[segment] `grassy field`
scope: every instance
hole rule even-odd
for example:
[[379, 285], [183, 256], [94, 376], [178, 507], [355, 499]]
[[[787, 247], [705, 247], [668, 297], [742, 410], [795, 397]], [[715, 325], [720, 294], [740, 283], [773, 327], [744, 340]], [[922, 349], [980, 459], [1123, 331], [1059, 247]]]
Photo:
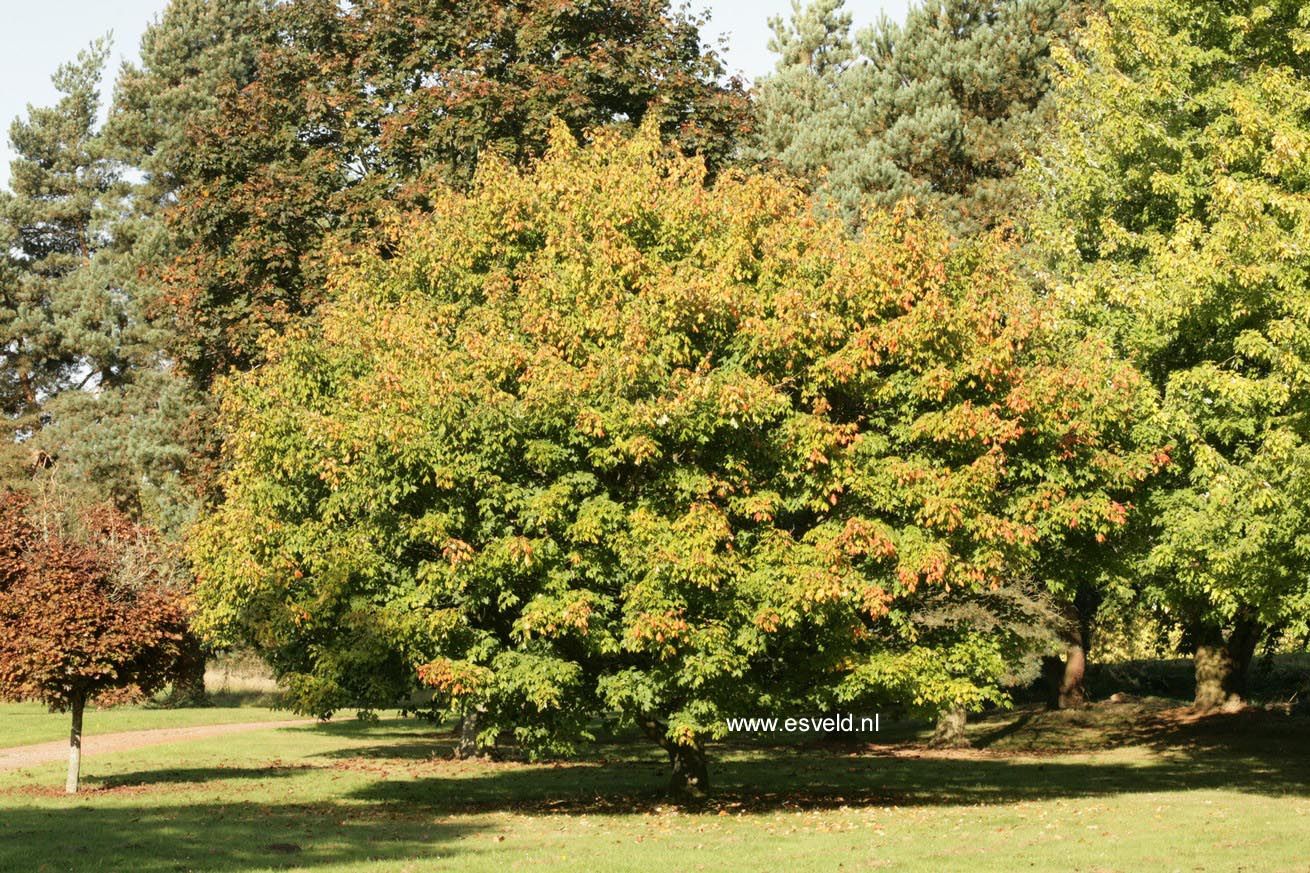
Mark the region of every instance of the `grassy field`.
[[[672, 806], [659, 793], [666, 776], [661, 756], [641, 744], [606, 746], [582, 761], [535, 763], [449, 760], [449, 738], [414, 720], [345, 721], [172, 744], [87, 759], [84, 794], [71, 800], [60, 793], [61, 764], [0, 774], [0, 871], [130, 870], [139, 873], [300, 869], [324, 871], [685, 870], [851, 870], [1310, 871], [1310, 721], [1262, 711], [1194, 720], [1149, 701], [1065, 714], [1025, 710], [982, 721], [971, 729], [982, 750], [943, 754], [906, 741], [865, 746], [749, 747], [715, 750], [716, 797], [699, 808]], [[185, 711], [123, 712], [124, 723], [172, 726]]]
[[[294, 714], [262, 707], [217, 705], [208, 707], [165, 709], [146, 706], [125, 706], [101, 710], [88, 708], [84, 721], [84, 732], [88, 737], [115, 732], [204, 725], [266, 721], [283, 721], [297, 718]], [[44, 706], [37, 704], [2, 704], [0, 708], [0, 748], [68, 739], [70, 720], [67, 715], [51, 715]]]
[[[229, 664], [220, 660], [205, 673], [208, 706], [168, 707], [156, 703], [115, 707], [106, 709], [88, 708], [85, 717], [84, 732], [89, 736], [116, 732], [264, 721], [283, 721], [297, 718], [294, 714], [270, 707], [281, 698], [276, 685], [264, 671], [247, 663]], [[22, 704], [0, 704], [0, 748], [68, 739], [70, 717], [51, 713], [42, 704]]]

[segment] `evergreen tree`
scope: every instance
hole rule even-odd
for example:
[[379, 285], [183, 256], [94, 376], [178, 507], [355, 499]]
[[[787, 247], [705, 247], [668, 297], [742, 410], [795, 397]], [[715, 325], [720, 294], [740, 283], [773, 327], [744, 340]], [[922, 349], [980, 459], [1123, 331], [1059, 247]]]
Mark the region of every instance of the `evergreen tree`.
[[265, 3], [225, 0], [175, 0], [143, 35], [139, 64], [126, 64], [119, 75], [107, 125], [98, 137], [102, 154], [112, 157], [124, 182], [108, 195], [114, 210], [105, 209], [100, 237], [102, 247], [81, 270], [98, 294], [118, 301], [121, 321], [116, 332], [100, 341], [113, 345], [121, 361], [114, 382], [95, 386], [99, 390], [65, 393], [49, 407], [53, 417], [42, 450], [59, 461], [55, 472], [91, 500], [108, 499], [145, 517], [165, 531], [176, 531], [189, 519], [195, 502], [194, 459], [205, 456], [206, 404], [203, 395], [177, 372], [169, 352], [175, 344], [173, 327], [160, 297], [164, 274], [180, 248], [163, 219], [183, 181], [184, 155], [191, 145], [187, 130], [218, 110], [218, 93], [225, 82], [244, 87], [253, 77], [257, 47], [252, 22]]
[[[60, 71], [60, 86], [69, 93], [55, 110], [34, 110], [31, 120], [15, 125], [14, 195], [5, 208], [9, 236], [21, 241], [3, 279], [15, 314], [10, 329], [5, 408], [20, 445], [9, 439], [8, 477], [24, 479], [36, 459], [84, 501], [110, 500], [170, 532], [181, 527], [192, 511], [194, 488], [183, 481], [206, 437], [204, 396], [178, 374], [170, 352], [176, 346], [170, 315], [160, 296], [165, 271], [181, 249], [162, 217], [175, 204], [190, 143], [188, 129], [216, 111], [222, 83], [244, 86], [253, 77], [257, 44], [252, 23], [265, 4], [224, 0], [176, 0], [143, 36], [140, 63], [122, 68], [106, 128], [97, 131], [98, 85], [106, 48], [100, 43], [74, 66]], [[64, 191], [56, 202], [43, 192]]]
[[98, 88], [108, 49], [103, 39], [60, 68], [52, 79], [61, 96], [52, 108], [29, 107], [27, 118], [14, 121], [9, 138], [16, 157], [11, 166], [10, 191], [0, 192], [0, 242], [4, 247], [5, 266], [0, 276], [0, 396], [5, 431], [0, 439], [0, 476], [11, 481], [48, 462], [40, 450], [40, 432], [51, 422], [50, 403], [67, 389], [114, 385], [125, 366], [114, 338], [124, 325], [123, 300], [97, 286], [101, 277], [92, 267], [93, 258], [105, 245], [106, 210], [112, 208], [118, 180], [97, 132]]
[[791, 20], [774, 19], [772, 49], [780, 55], [776, 72], [758, 84], [756, 156], [776, 159], [788, 170], [811, 178], [834, 210], [855, 222], [868, 198], [887, 208], [909, 196], [941, 213], [960, 237], [1003, 223], [1023, 211], [1024, 187], [1014, 176], [1049, 116], [1049, 59], [1052, 44], [1066, 34], [1082, 6], [1069, 0], [928, 0], [911, 8], [903, 25], [884, 19], [856, 35], [841, 0], [819, 0], [807, 9], [794, 2]]
[[226, 87], [243, 88], [254, 79], [259, 42], [255, 25], [269, 4], [266, 0], [172, 0], [160, 17], [146, 31], [141, 40], [138, 63], [125, 63], [118, 76], [106, 134], [119, 160], [133, 167], [143, 180], [133, 188], [133, 208], [140, 214], [153, 217], [172, 205], [184, 180], [185, 153], [192, 147], [188, 129], [209, 124], [219, 107], [219, 93]]
[[863, 136], [850, 125], [850, 105], [853, 95], [847, 93], [853, 79], [848, 74], [854, 64], [861, 63], [852, 33], [852, 15], [844, 10], [844, 0], [817, 0], [805, 8], [793, 0], [793, 15], [788, 23], [777, 17], [768, 21], [774, 32], [768, 48], [779, 56], [775, 72], [759, 82], [753, 105], [757, 121], [751, 146], [756, 157], [775, 159], [792, 172], [810, 176], [817, 182], [834, 157], [854, 149]]

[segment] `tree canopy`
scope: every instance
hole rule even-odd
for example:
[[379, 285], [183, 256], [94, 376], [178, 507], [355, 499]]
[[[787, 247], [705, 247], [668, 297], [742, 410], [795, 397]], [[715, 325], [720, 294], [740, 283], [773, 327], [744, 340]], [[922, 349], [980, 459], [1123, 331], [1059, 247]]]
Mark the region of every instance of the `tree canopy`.
[[263, 332], [281, 329], [312, 312], [322, 298], [327, 266], [325, 242], [332, 237], [371, 244], [373, 231], [390, 205], [424, 208], [435, 185], [468, 183], [480, 153], [497, 154], [518, 164], [540, 156], [551, 119], [561, 119], [577, 132], [601, 124], [639, 122], [650, 112], [682, 147], [721, 164], [731, 152], [749, 111], [740, 85], [725, 80], [718, 58], [701, 45], [695, 21], [670, 8], [668, 0], [617, 0], [601, 3], [458, 0], [435, 13], [425, 0], [374, 0], [345, 4], [330, 0], [296, 0], [275, 5], [251, 20], [258, 37], [258, 61], [251, 82], [225, 88], [219, 113], [200, 119], [181, 167], [184, 185], [172, 224], [186, 248], [172, 275], [170, 300], [180, 334], [176, 352], [198, 385], [207, 387], [214, 376], [258, 362]]
[[119, 76], [107, 124], [99, 124], [100, 82], [109, 44], [101, 40], [56, 74], [55, 83], [63, 95], [55, 107], [33, 108], [11, 128], [14, 151], [12, 191], [0, 197], [0, 237], [9, 242], [0, 280], [0, 313], [5, 314], [0, 360], [5, 426], [12, 436], [0, 452], [0, 475], [9, 486], [23, 486], [36, 474], [58, 477], [65, 489], [77, 489], [88, 504], [106, 500], [174, 532], [186, 522], [195, 504], [186, 478], [203, 400], [176, 372], [173, 355], [175, 331], [159, 297], [162, 276], [178, 249], [160, 217], [175, 202], [189, 126], [216, 109], [218, 85], [253, 65], [253, 47], [240, 28], [250, 20], [252, 5], [185, 0], [171, 5], [144, 36], [141, 66], [128, 65]]
[[[676, 787], [700, 791], [708, 781], [705, 749], [736, 715], [875, 707], [940, 716], [944, 733], [1045, 669], [1057, 707], [1084, 701], [1081, 674], [1098, 614], [1133, 609], [1186, 634], [1203, 708], [1240, 700], [1247, 664], [1264, 641], [1310, 638], [1310, 429], [1310, 96], [1310, 13], [1292, 0], [927, 0], [858, 32], [841, 0], [817, 0], [772, 23], [778, 67], [749, 94], [701, 41], [698, 20], [664, 0], [358, 0], [172, 0], [118, 76], [103, 124], [99, 88], [109, 44], [101, 39], [56, 72], [57, 100], [14, 121], [12, 185], [0, 195], [0, 489], [6, 560], [1, 689], [67, 707], [117, 683], [154, 688], [159, 676], [78, 647], [107, 627], [167, 674], [189, 608], [170, 579], [199, 573], [197, 625], [215, 646], [246, 640], [265, 654], [301, 713], [381, 707], [430, 691], [434, 713], [459, 715], [469, 747], [512, 733], [532, 755], [567, 748], [601, 718], [639, 729], [669, 752]], [[51, 491], [75, 509], [53, 515], [37, 503]]]
[[73, 712], [73, 730], [68, 791], [77, 791], [82, 709], [95, 699], [107, 702], [146, 697], [170, 682], [192, 679], [199, 661], [196, 642], [189, 629], [190, 608], [174, 562], [163, 554], [153, 534], [106, 505], [77, 511], [46, 497], [35, 502], [15, 491], [0, 492], [0, 699], [40, 701], [56, 712]]
[[1017, 174], [1051, 116], [1051, 48], [1069, 35], [1083, 13], [1084, 4], [1066, 0], [935, 0], [911, 4], [903, 25], [885, 18], [857, 32], [842, 0], [817, 0], [804, 8], [795, 0], [791, 18], [771, 20], [774, 34], [770, 47], [778, 56], [776, 71], [759, 82], [755, 103], [755, 154], [811, 179], [831, 209], [851, 222], [859, 219], [867, 199], [889, 208], [908, 196], [939, 212], [956, 235], [963, 236], [1017, 220], [1031, 198]]
[[33, 455], [31, 441], [49, 421], [48, 403], [64, 391], [96, 379], [112, 381], [122, 365], [112, 335], [121, 315], [117, 300], [96, 294], [97, 275], [85, 267], [103, 244], [104, 198], [115, 186], [115, 174], [96, 134], [100, 77], [108, 48], [99, 42], [80, 54], [76, 61], [61, 66], [52, 79], [61, 96], [55, 107], [29, 107], [28, 118], [15, 120], [9, 135], [17, 155], [11, 166], [10, 190], [0, 193], [0, 419], [4, 424], [4, 437], [0, 442], [0, 476], [9, 480], [44, 461]]
[[387, 257], [341, 257], [321, 320], [272, 344], [265, 366], [224, 383], [224, 497], [190, 544], [208, 633], [250, 636], [269, 655], [305, 712], [390, 702], [422, 680], [444, 702], [482, 708], [488, 736], [512, 728], [526, 745], [547, 748], [576, 737], [595, 713], [616, 713], [666, 747], [684, 784], [704, 785], [703, 742], [724, 733], [724, 717], [765, 707], [887, 702], [928, 710], [1000, 699], [1005, 635], [917, 625], [914, 604], [1019, 581], [1040, 551], [1073, 535], [1096, 538], [1121, 523], [1126, 496], [1162, 459], [1133, 432], [1147, 399], [1135, 374], [1090, 341], [1056, 344], [1046, 309], [1010, 269], [997, 240], [953, 249], [943, 228], [907, 213], [870, 213], [861, 237], [813, 216], [810, 201], [789, 183], [729, 173], [707, 186], [705, 162], [669, 152], [650, 123], [634, 139], [601, 130], [583, 147], [560, 125], [545, 160], [526, 172], [494, 158], [483, 162], [470, 193], [436, 191], [430, 213], [393, 220]]
[[1306, 438], [1310, 344], [1307, 240], [1310, 233], [1310, 97], [1309, 10], [1301, 3], [1192, 2], [1188, 0], [1110, 0], [1088, 25], [1081, 54], [1062, 55], [1058, 132], [1033, 171], [1048, 204], [1044, 226], [1048, 274], [1071, 313], [1109, 334], [1158, 389], [1175, 463], [1154, 490], [1144, 520], [1150, 527], [1148, 553], [1139, 567], [1152, 600], [1186, 628], [1198, 655], [1198, 703], [1211, 706], [1241, 695], [1246, 665], [1258, 641], [1270, 630], [1304, 630], [1310, 594], [1310, 527], [1303, 498], [1310, 484], [1310, 447]]

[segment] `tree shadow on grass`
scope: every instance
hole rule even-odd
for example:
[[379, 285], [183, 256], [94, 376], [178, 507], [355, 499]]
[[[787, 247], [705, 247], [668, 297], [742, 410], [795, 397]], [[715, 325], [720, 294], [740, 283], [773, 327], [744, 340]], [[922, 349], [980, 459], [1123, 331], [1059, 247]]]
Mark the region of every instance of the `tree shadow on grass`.
[[[1170, 754], [1147, 763], [954, 755], [901, 751], [853, 755], [791, 750], [770, 756], [720, 757], [711, 764], [712, 795], [699, 808], [757, 811], [879, 806], [930, 806], [991, 804], [1102, 797], [1124, 794], [1222, 789], [1262, 795], [1310, 797], [1310, 766], [1295, 766], [1284, 756], [1253, 757], [1242, 754]], [[664, 760], [655, 756], [645, 761], [532, 765], [486, 766], [466, 772], [377, 781], [352, 791], [351, 798], [445, 815], [509, 810], [564, 813], [619, 814], [642, 811], [670, 802], [663, 789], [667, 775]]]
[[363, 737], [392, 739], [405, 738], [416, 740], [442, 741], [451, 739], [450, 727], [437, 725], [412, 717], [402, 718], [387, 717], [376, 720], [363, 719], [355, 717], [338, 717], [330, 719], [283, 728], [289, 732], [310, 732], [345, 738]]
[[178, 785], [213, 784], [233, 780], [261, 780], [283, 778], [314, 768], [308, 764], [280, 764], [261, 767], [248, 767], [224, 766], [189, 768], [165, 768], [113, 774], [106, 776], [88, 776], [82, 780], [84, 790], [91, 792], [154, 785]]
[[[126, 805], [86, 804], [64, 810], [31, 806], [6, 808], [0, 816], [0, 871], [132, 871], [136, 873], [177, 873], [181, 871], [220, 873], [277, 868], [309, 869], [322, 866], [450, 855], [449, 843], [472, 829], [467, 825], [433, 822], [431, 818], [401, 815], [391, 811], [337, 803], [274, 805], [230, 802], [175, 805]], [[476, 846], [462, 846], [461, 856], [476, 852]]]
[[[1088, 727], [1073, 748], [1089, 751], [1131, 746], [1143, 749], [1140, 755], [1071, 759], [1046, 748], [1015, 754], [982, 749], [940, 753], [915, 745], [867, 746], [858, 751], [799, 745], [715, 749], [710, 775], [715, 790], [706, 807], [759, 810], [870, 806], [926, 806], [991, 804], [1219, 789], [1262, 795], [1310, 797], [1310, 720], [1260, 712], [1190, 719], [1170, 709], [1134, 719], [1130, 712]], [[337, 766], [368, 765], [390, 758], [406, 773], [403, 780], [383, 778], [356, 789], [350, 797], [375, 803], [426, 809], [436, 815], [511, 810], [623, 814], [669, 803], [664, 791], [668, 765], [662, 754], [649, 745], [601, 746], [590, 759], [537, 765], [511, 762], [466, 763], [443, 760], [447, 746], [429, 739], [335, 751], [325, 755]], [[1039, 715], [1020, 713], [1013, 731], [987, 726], [984, 736], [1007, 737], [1031, 730]]]
[[[301, 868], [460, 856], [476, 867], [479, 843], [459, 839], [479, 828], [478, 813], [522, 812], [543, 815], [632, 815], [665, 806], [666, 761], [658, 750], [646, 745], [602, 746], [587, 760], [536, 764], [508, 761], [456, 762], [433, 756], [449, 739], [406, 725], [381, 725], [375, 733], [350, 723], [341, 734], [350, 744], [293, 766], [181, 769], [122, 774], [107, 779], [93, 795], [70, 807], [49, 789], [18, 789], [0, 814], [0, 871], [131, 870], [135, 873], [223, 873], [281, 867]], [[984, 750], [946, 754], [908, 745], [871, 747], [855, 752], [803, 745], [715, 749], [711, 773], [716, 793], [698, 808], [706, 812], [757, 812], [867, 807], [964, 807], [1038, 801], [1098, 799], [1150, 792], [1169, 794], [1214, 789], [1271, 797], [1310, 797], [1310, 760], [1304, 743], [1310, 720], [1252, 716], [1143, 724], [1131, 738], [1140, 751], [1089, 758], [1035, 754], [1006, 755]], [[243, 803], [235, 799], [260, 779], [292, 775], [309, 768], [322, 786], [311, 803]]]
[[1287, 758], [1302, 765], [1310, 762], [1310, 719], [1254, 707], [1234, 712], [1199, 713], [1187, 706], [1178, 706], [1152, 712], [1132, 720], [1108, 738], [1113, 745], [1140, 745], [1163, 751], [1183, 751], [1193, 754], [1208, 753], [1246, 756], [1251, 758], [1270, 757], [1281, 760]]
[[968, 726], [974, 746], [994, 752], [1048, 754], [1059, 752], [1082, 752], [1137, 746], [1160, 752], [1213, 753], [1220, 755], [1258, 757], [1271, 755], [1281, 758], [1299, 750], [1302, 758], [1310, 753], [1310, 719], [1267, 709], [1250, 708], [1234, 713], [1219, 712], [1199, 713], [1178, 701], [1159, 698], [1126, 698], [1122, 703], [1100, 702], [1081, 709], [1052, 711], [1036, 705], [979, 719]]
[[388, 742], [362, 746], [352, 746], [321, 753], [315, 757], [332, 759], [355, 758], [368, 758], [421, 761], [451, 759], [454, 755], [457, 742], [448, 736], [434, 735], [424, 736], [416, 734], [392, 734]]

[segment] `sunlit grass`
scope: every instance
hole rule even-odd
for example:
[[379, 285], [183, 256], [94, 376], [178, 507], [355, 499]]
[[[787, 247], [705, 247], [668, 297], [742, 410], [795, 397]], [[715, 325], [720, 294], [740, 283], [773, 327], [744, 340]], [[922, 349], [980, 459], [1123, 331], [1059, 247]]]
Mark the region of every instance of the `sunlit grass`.
[[[89, 708], [85, 715], [84, 734], [89, 737], [117, 732], [216, 724], [290, 720], [298, 717], [289, 712], [260, 706], [218, 705], [214, 706], [163, 709], [149, 706], [124, 706], [101, 710]], [[67, 739], [70, 726], [68, 715], [49, 713], [45, 706], [24, 702], [20, 704], [0, 704], [0, 748]]]
[[[972, 730], [990, 749], [947, 754], [904, 743], [858, 748], [823, 746], [716, 749], [714, 798], [701, 808], [679, 807], [663, 798], [664, 762], [658, 751], [639, 742], [601, 746], [581, 760], [541, 763], [449, 760], [450, 738], [415, 720], [354, 721], [263, 731], [88, 758], [84, 795], [71, 799], [60, 795], [61, 765], [0, 774], [0, 870], [258, 871], [289, 868], [335, 871], [515, 870], [1016, 870], [1310, 870], [1310, 762], [1306, 753], [1307, 720], [1260, 712], [1193, 723], [1148, 702], [1053, 718], [1033, 710], [988, 720]], [[1048, 740], [1054, 728], [1062, 730], [1064, 752]]]

